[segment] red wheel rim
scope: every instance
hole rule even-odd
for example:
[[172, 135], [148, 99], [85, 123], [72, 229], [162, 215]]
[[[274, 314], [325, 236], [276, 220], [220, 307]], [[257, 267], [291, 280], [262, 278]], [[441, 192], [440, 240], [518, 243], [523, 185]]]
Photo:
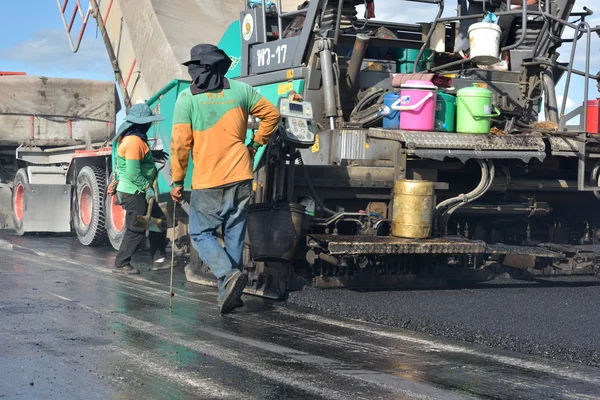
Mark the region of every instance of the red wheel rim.
[[90, 224], [92, 218], [93, 206], [93, 202], [92, 191], [90, 187], [86, 185], [82, 189], [80, 193], [79, 200], [79, 209], [80, 221], [86, 226]]
[[125, 224], [125, 212], [123, 208], [119, 205], [115, 203], [116, 199], [116, 195], [112, 195], [110, 200], [111, 204], [111, 218], [113, 227], [116, 232], [122, 232], [124, 228]]
[[18, 185], [15, 190], [14, 203], [14, 205], [15, 215], [18, 221], [22, 221], [23, 217], [23, 205], [24, 191], [24, 187], [22, 184], [18, 184]]

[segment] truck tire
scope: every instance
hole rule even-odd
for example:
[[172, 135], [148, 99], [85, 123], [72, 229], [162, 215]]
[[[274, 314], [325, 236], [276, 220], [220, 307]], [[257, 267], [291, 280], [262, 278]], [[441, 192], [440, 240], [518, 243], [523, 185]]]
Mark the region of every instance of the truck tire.
[[108, 239], [115, 250], [119, 250], [126, 230], [125, 227], [125, 210], [119, 205], [114, 203], [117, 201], [117, 195], [111, 196], [107, 194], [105, 199], [106, 221], [106, 230]]
[[23, 216], [26, 209], [25, 198], [25, 193], [26, 189], [29, 184], [27, 172], [22, 168], [17, 171], [14, 180], [14, 187], [12, 193], [11, 206], [14, 229], [18, 235], [23, 236], [27, 235], [28, 233], [23, 231]]
[[105, 209], [104, 205], [106, 189], [106, 174], [104, 168], [95, 166], [85, 166], [80, 171], [77, 177], [74, 192], [73, 219], [73, 224], [79, 240], [83, 245], [90, 246], [105, 244], [107, 240], [107, 236], [105, 222]]

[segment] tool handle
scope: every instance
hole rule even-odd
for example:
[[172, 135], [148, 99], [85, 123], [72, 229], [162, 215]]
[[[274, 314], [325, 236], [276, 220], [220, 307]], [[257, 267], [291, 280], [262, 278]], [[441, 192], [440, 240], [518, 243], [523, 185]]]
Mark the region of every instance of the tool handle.
[[394, 110], [405, 111], [413, 111], [423, 106], [426, 101], [433, 97], [434, 94], [430, 91], [426, 96], [422, 98], [419, 102], [413, 105], [405, 106], [398, 106], [402, 99], [402, 97], [395, 102], [394, 103], [391, 108]]
[[153, 182], [152, 186], [155, 194], [155, 196], [151, 198], [148, 202], [148, 206], [147, 211], [145, 218], [146, 222], [146, 226], [148, 226], [148, 223], [151, 217], [151, 214], [153, 206], [155, 202], [155, 198], [157, 195], [157, 180], [156, 178]]

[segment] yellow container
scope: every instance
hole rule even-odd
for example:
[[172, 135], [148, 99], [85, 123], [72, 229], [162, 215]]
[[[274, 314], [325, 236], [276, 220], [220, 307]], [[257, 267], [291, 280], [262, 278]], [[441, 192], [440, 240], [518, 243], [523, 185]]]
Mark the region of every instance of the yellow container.
[[427, 181], [405, 180], [399, 180], [394, 183], [393, 198], [392, 229], [392, 235], [397, 237], [417, 239], [423, 239], [431, 237], [434, 211], [434, 202], [435, 196], [434, 183]]

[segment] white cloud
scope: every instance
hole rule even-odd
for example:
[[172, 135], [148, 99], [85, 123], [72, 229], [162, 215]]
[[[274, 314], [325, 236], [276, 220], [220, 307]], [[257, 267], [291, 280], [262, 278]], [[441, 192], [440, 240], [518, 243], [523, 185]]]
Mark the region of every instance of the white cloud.
[[43, 29], [36, 32], [31, 39], [20, 43], [11, 48], [0, 51], [0, 59], [3, 63], [9, 63], [23, 66], [29, 74], [42, 74], [57, 77], [84, 77], [88, 75], [94, 79], [102, 79], [113, 80], [112, 70], [102, 39], [85, 36], [79, 50], [76, 54], [71, 51], [65, 32], [61, 30]]
[[[566, 106], [566, 112], [568, 113], [580, 105], [571, 98], [572, 97], [567, 97]], [[559, 110], [562, 106], [563, 101], [565, 96], [561, 95], [557, 95], [557, 100], [559, 108]]]

